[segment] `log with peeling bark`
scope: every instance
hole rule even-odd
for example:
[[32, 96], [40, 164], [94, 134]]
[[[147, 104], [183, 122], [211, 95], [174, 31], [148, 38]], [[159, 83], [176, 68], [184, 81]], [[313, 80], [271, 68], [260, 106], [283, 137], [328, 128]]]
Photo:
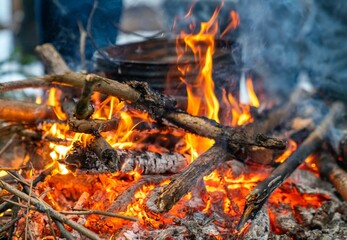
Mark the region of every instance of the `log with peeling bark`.
[[18, 101], [0, 99], [0, 119], [7, 121], [24, 122], [34, 122], [39, 120], [58, 119], [54, 111], [53, 107], [45, 105], [38, 104]]
[[[179, 153], [160, 153], [144, 151], [112, 149], [112, 156], [116, 158], [111, 161], [118, 163], [119, 171], [124, 172], [136, 171], [142, 174], [154, 174], [177, 173], [187, 166], [188, 162], [185, 156]], [[101, 173], [104, 172], [113, 172], [118, 171], [112, 164], [111, 167], [104, 158], [99, 158], [103, 156], [102, 152], [109, 148], [99, 143], [105, 141], [100, 138], [95, 138], [99, 140], [96, 143], [97, 147], [90, 145], [84, 148], [81, 144], [75, 143], [73, 148], [67, 155], [63, 163], [72, 170], [80, 173], [87, 172]]]
[[160, 213], [169, 211], [174, 205], [194, 187], [201, 178], [208, 175], [214, 170], [222, 163], [233, 158], [232, 151], [224, 145], [220, 144], [216, 144], [208, 150], [191, 163], [188, 167], [178, 174], [170, 178], [170, 183], [166, 185], [157, 187], [157, 189], [151, 192], [149, 197], [147, 201], [147, 206], [148, 210], [156, 213]]
[[329, 180], [334, 186], [337, 191], [346, 202], [347, 200], [347, 172], [340, 168], [331, 155], [324, 153], [322, 153], [317, 160], [317, 164], [321, 175]]
[[186, 157], [179, 153], [165, 153], [149, 152], [129, 150], [117, 150], [118, 155], [122, 162], [123, 162], [121, 170], [123, 172], [129, 172], [135, 170], [143, 174], [154, 174], [175, 173], [179, 172], [188, 165], [188, 161]]
[[275, 190], [282, 184], [303, 161], [319, 147], [327, 136], [329, 130], [344, 113], [344, 106], [340, 103], [334, 103], [329, 112], [318, 126], [289, 158], [272, 172], [268, 177], [257, 185], [249, 194], [246, 198], [246, 203], [245, 208], [237, 228], [239, 230], [249, 221], [254, 219], [259, 211], [272, 193]]

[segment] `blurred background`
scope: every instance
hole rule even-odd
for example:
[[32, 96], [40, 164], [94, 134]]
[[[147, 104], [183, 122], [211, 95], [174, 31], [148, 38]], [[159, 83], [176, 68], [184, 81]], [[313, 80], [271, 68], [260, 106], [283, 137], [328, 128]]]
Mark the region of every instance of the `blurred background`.
[[[180, 31], [187, 28], [193, 22], [207, 21], [211, 16], [216, 6], [220, 5], [222, 1], [212, 0], [103, 0], [96, 1], [92, 0], [71, 1], [62, 0], [2, 0], [0, 11], [0, 80], [16, 80], [26, 76], [44, 74], [41, 65], [37, 62], [34, 52], [35, 46], [44, 42], [53, 42], [73, 69], [80, 69], [81, 59], [79, 47], [81, 32], [89, 32], [85, 45], [85, 52], [88, 67], [92, 65], [91, 55], [97, 50], [115, 44], [121, 44], [155, 38], [172, 38]], [[219, 16], [221, 32], [228, 22], [230, 10], [234, 9], [240, 16], [240, 28], [223, 37], [241, 44], [241, 69], [251, 69], [259, 74], [272, 91], [283, 93], [296, 84], [298, 74], [303, 71], [307, 72], [315, 86], [324, 90], [325, 94], [329, 94], [335, 97], [346, 99], [347, 83], [347, 47], [345, 43], [347, 39], [347, 1], [329, 0], [225, 0], [223, 9]], [[193, 12], [188, 21], [184, 17], [192, 5]], [[89, 25], [88, 21], [92, 11], [93, 17]], [[94, 3], [98, 3], [93, 12]]]

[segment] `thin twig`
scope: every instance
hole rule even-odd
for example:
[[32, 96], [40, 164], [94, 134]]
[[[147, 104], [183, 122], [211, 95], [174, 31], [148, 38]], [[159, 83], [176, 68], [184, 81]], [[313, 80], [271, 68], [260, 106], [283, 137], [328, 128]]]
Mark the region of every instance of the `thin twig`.
[[48, 218], [48, 221], [51, 233], [53, 234], [53, 238], [56, 240], [57, 240], [57, 237], [53, 226], [52, 223], [51, 217], [49, 211], [47, 211], [46, 214]]
[[90, 230], [79, 224], [70, 219], [56, 211], [46, 203], [41, 200], [36, 198], [37, 197], [31, 197], [30, 199], [29, 195], [24, 193], [3, 181], [1, 179], [0, 181], [0, 187], [5, 189], [9, 192], [15, 195], [23, 200], [27, 202], [30, 200], [31, 204], [35, 206], [38, 210], [39, 211], [44, 213], [48, 211], [52, 217], [53, 218], [58, 220], [61, 222], [66, 224], [88, 238], [95, 240], [100, 240], [100, 237], [96, 234]]
[[65, 227], [64, 224], [63, 224], [59, 221], [55, 219], [53, 219], [53, 220], [58, 228], [60, 232], [61, 236], [68, 240], [73, 240], [75, 239], [71, 234]]
[[125, 220], [134, 221], [138, 221], [138, 219], [133, 217], [121, 215], [119, 214], [108, 212], [97, 210], [78, 209], [77, 209], [72, 209], [75, 211], [61, 211], [60, 213], [68, 215], [89, 215], [94, 214], [111, 217], [120, 218]]
[[17, 221], [23, 217], [23, 214], [20, 215], [13, 219], [9, 222], [5, 224], [5, 225], [0, 228], [0, 234], [6, 231], [12, 227]]

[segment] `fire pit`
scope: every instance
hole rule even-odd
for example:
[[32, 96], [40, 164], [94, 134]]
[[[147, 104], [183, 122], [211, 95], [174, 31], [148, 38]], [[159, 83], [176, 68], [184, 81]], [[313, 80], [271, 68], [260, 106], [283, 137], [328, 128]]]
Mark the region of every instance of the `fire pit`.
[[[100, 74], [86, 74], [71, 71], [50, 43], [36, 48], [49, 74], [44, 77], [0, 84], [1, 92], [31, 87], [48, 89], [47, 100], [37, 99], [36, 103], [0, 99], [1, 134], [9, 139], [0, 152], [15, 161], [20, 156], [24, 160], [19, 164], [1, 169], [0, 233], [5, 237], [17, 239], [36, 238], [97, 239], [287, 239], [298, 238], [309, 239], [330, 238], [343, 239], [346, 234], [347, 208], [347, 181], [345, 147], [344, 134], [333, 134], [343, 121], [345, 106], [339, 102], [325, 101], [302, 84], [276, 104], [266, 92], [261, 92], [261, 81], [248, 72], [239, 69], [233, 79], [239, 87], [226, 87], [213, 81], [215, 63], [233, 68], [229, 44], [218, 39], [217, 9], [209, 22], [202, 23], [199, 33], [193, 34], [182, 33], [177, 41], [157, 40], [106, 49], [95, 56]], [[185, 86], [186, 106], [178, 108], [175, 99], [151, 88], [159, 79], [162, 87], [169, 68], [175, 68], [175, 82]], [[237, 14], [233, 11], [233, 21], [228, 29], [237, 28]], [[109, 72], [115, 63], [118, 69]], [[302, 82], [307, 76], [301, 73]]]

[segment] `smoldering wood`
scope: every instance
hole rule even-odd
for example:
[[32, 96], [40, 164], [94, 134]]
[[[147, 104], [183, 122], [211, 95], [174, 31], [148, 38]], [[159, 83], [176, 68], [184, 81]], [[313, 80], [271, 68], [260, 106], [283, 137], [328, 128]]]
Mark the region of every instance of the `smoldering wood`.
[[[185, 156], [179, 153], [160, 153], [145, 151], [128, 150], [110, 149], [109, 144], [107, 149], [112, 150], [112, 154], [111, 165], [105, 158], [101, 158], [106, 148], [104, 145], [104, 140], [99, 139], [96, 141], [92, 139], [93, 145], [91, 144], [84, 148], [81, 143], [75, 142], [72, 150], [67, 155], [62, 163], [66, 164], [69, 169], [78, 173], [92, 173], [115, 172], [117, 171], [126, 172], [136, 171], [142, 174], [160, 174], [175, 173], [179, 172], [189, 164]], [[118, 168], [115, 167], [116, 164]]]
[[116, 212], [125, 211], [128, 205], [133, 199], [134, 195], [142, 186], [150, 184], [158, 184], [165, 179], [166, 179], [166, 176], [156, 175], [149, 175], [145, 176], [142, 176], [138, 181], [133, 184], [119, 195], [110, 206], [107, 210], [109, 212]]
[[246, 205], [237, 227], [239, 231], [249, 220], [254, 219], [258, 212], [274, 190], [278, 188], [304, 160], [320, 146], [326, 137], [329, 130], [344, 113], [344, 106], [340, 103], [334, 103], [329, 112], [318, 126], [289, 158], [279, 166], [264, 180], [257, 185], [249, 194], [246, 198]]
[[11, 100], [6, 100], [0, 99], [0, 119], [7, 121], [21, 122], [35, 122], [39, 120], [50, 119], [56, 120], [58, 119], [54, 111], [53, 107], [46, 105]]
[[117, 129], [119, 121], [118, 119], [102, 120], [97, 119], [83, 120], [73, 119], [69, 119], [68, 121], [69, 129], [72, 131], [81, 133], [92, 134], [110, 131]]
[[347, 200], [347, 172], [340, 168], [331, 155], [322, 152], [317, 160], [317, 164], [321, 175], [322, 176], [328, 179], [333, 185], [337, 191], [346, 202]]
[[281, 230], [281, 233], [283, 233], [287, 235], [292, 237], [297, 236], [302, 236], [304, 230], [300, 227], [299, 223], [296, 220], [293, 214], [289, 205], [283, 205], [277, 208], [273, 208], [272, 211], [274, 211], [275, 216], [275, 220], [274, 223], [275, 227]]
[[[210, 174], [214, 170], [222, 163], [233, 158], [232, 152], [225, 146], [221, 144], [216, 144], [208, 150], [191, 163], [188, 167], [178, 174], [170, 178], [170, 182], [168, 185], [162, 186], [157, 187], [158, 191], [152, 191], [149, 196], [147, 203], [147, 208], [151, 211], [157, 213], [167, 212], [185, 195], [192, 189], [202, 177]], [[150, 202], [156, 204], [149, 204]]]
[[245, 234], [243, 234], [242, 238], [246, 240], [261, 239], [268, 239], [270, 232], [271, 228], [270, 227], [270, 221], [268, 213], [268, 209], [267, 206], [263, 206], [258, 215], [250, 225], [247, 230]]
[[98, 235], [81, 225], [69, 219], [52, 208], [46, 203], [41, 199], [42, 200], [37, 200], [38, 197], [33, 193], [31, 193], [31, 196], [13, 187], [5, 182], [0, 180], [0, 187], [7, 190], [7, 191], [25, 201], [36, 207], [38, 211], [45, 213], [48, 212], [52, 218], [57, 220], [67, 225], [76, 230], [85, 236], [91, 239], [98, 240], [100, 239]]

